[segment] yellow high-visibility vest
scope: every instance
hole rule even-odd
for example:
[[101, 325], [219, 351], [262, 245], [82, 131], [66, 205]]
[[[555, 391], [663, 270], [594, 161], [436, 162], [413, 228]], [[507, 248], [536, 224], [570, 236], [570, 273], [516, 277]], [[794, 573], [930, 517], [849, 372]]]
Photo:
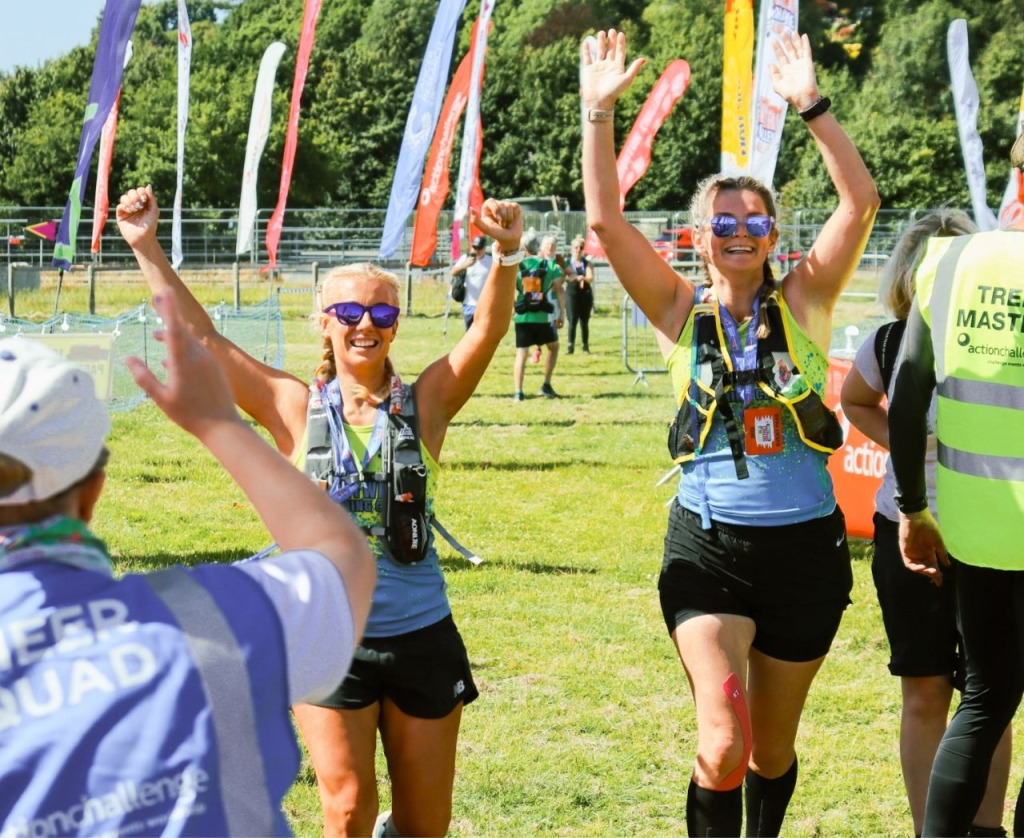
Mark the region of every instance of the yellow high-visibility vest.
[[931, 330], [936, 372], [938, 461], [937, 474], [938, 517], [946, 547], [957, 559], [975, 566], [1024, 571], [1024, 231], [998, 230], [966, 236], [931, 239], [916, 276], [916, 303]]

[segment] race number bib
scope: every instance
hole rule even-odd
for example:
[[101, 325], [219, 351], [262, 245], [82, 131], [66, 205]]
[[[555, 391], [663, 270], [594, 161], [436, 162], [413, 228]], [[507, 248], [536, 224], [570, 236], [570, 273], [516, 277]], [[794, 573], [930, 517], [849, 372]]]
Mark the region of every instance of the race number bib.
[[759, 408], [749, 408], [744, 411], [745, 441], [745, 447], [747, 455], [760, 455], [780, 453], [783, 449], [782, 420], [782, 407], [774, 406]]

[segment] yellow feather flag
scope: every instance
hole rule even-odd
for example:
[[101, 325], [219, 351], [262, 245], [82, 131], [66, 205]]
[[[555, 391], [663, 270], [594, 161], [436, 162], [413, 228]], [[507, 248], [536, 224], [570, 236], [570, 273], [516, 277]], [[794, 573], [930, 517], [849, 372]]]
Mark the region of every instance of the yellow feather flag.
[[748, 169], [752, 136], [750, 101], [751, 97], [754, 32], [753, 0], [726, 0], [724, 25], [723, 62], [722, 122], [721, 168], [723, 172], [737, 173]]

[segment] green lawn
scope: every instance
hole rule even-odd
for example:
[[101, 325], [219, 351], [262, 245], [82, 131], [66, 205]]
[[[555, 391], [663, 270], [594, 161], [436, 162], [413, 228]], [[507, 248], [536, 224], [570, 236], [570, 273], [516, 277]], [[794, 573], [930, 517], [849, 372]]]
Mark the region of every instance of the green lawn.
[[[438, 517], [486, 562], [475, 569], [442, 543], [441, 552], [455, 616], [468, 647], [482, 697], [464, 713], [451, 834], [455, 835], [679, 835], [685, 832], [684, 798], [695, 746], [694, 714], [683, 671], [662, 623], [655, 590], [671, 485], [654, 486], [670, 465], [664, 439], [674, 409], [666, 375], [651, 374], [641, 383], [622, 361], [620, 320], [610, 312], [592, 321], [591, 355], [562, 356], [553, 381], [561, 400], [539, 398], [540, 367], [528, 364], [525, 403], [512, 401], [513, 337], [506, 337], [481, 385], [451, 428], [445, 444]], [[870, 575], [870, 545], [855, 542], [853, 603], [810, 697], [799, 738], [800, 779], [784, 830], [790, 836], [912, 835], [897, 756], [899, 684], [885, 669], [888, 654]], [[109, 487], [98, 511], [98, 531], [110, 544], [119, 571], [147, 569], [175, 562], [226, 561], [251, 554], [269, 541], [241, 496], [194, 442], [148, 406], [114, 416]], [[457, 314], [445, 324], [439, 316], [405, 318], [394, 350], [397, 370], [410, 379], [453, 345], [463, 330]], [[291, 306], [286, 327], [286, 368], [306, 377], [319, 354], [301, 314], [308, 298]], [[315, 780], [307, 763], [285, 805], [297, 835], [314, 836], [320, 832]], [[1019, 786], [1024, 764], [1016, 758], [1010, 788]], [[212, 303], [231, 295], [218, 289], [200, 291]], [[378, 760], [383, 805], [387, 806], [386, 772]], [[439, 312], [435, 290], [420, 310]], [[860, 308], [840, 314], [839, 323], [857, 319]], [[144, 297], [134, 288], [129, 305]]]

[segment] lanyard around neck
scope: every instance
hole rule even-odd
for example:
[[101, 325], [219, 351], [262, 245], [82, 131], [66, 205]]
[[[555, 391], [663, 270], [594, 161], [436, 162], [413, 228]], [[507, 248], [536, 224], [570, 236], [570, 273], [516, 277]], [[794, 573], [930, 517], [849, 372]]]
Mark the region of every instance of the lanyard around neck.
[[331, 494], [337, 502], [346, 501], [356, 493], [364, 479], [365, 469], [381, 449], [387, 432], [389, 412], [400, 412], [402, 387], [400, 378], [396, 375], [392, 379], [390, 399], [377, 406], [373, 429], [361, 463], [357, 462], [345, 431], [340, 386], [336, 378], [329, 382], [326, 389], [326, 414], [335, 442], [333, 449], [336, 476], [335, 486], [331, 488]]
[[[725, 336], [729, 344], [729, 353], [734, 370], [754, 370], [757, 365], [757, 333], [760, 313], [757, 299], [754, 300], [752, 318], [748, 323], [744, 344], [740, 344], [739, 326], [725, 305], [718, 303], [719, 314]], [[735, 387], [745, 406], [749, 404], [753, 398], [755, 389], [753, 384], [742, 384]]]

